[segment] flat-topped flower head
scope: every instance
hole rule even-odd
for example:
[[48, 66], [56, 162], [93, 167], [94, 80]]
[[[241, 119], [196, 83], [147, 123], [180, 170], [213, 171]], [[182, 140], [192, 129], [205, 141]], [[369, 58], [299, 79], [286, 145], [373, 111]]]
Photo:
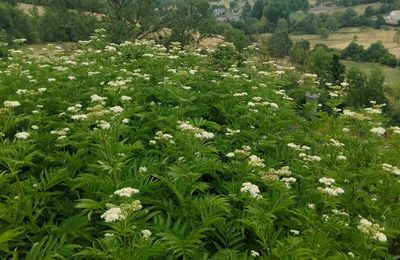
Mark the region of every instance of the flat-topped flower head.
[[30, 133], [26, 132], [19, 132], [15, 134], [15, 137], [19, 139], [25, 140], [29, 138], [30, 137]]
[[119, 196], [122, 197], [131, 197], [133, 193], [134, 194], [140, 193], [139, 192], [139, 190], [133, 188], [127, 187], [125, 188], [123, 188], [118, 190], [114, 192], [114, 194]]

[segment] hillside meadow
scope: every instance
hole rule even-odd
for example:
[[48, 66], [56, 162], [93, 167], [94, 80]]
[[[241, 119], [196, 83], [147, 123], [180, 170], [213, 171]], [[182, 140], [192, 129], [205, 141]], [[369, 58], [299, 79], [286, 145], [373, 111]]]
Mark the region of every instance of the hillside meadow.
[[49, 46], [41, 54], [30, 50], [10, 50], [10, 58], [0, 61], [1, 106], [0, 193], [0, 258], [5, 259], [289, 259], [394, 259], [399, 255], [400, 216], [400, 166], [399, 161], [400, 127], [391, 125], [383, 113], [384, 105], [371, 101], [371, 105], [357, 111], [339, 106], [347, 92], [347, 84], [320, 86], [315, 75], [305, 74], [261, 59], [256, 46], [250, 46], [240, 53], [229, 43], [223, 43], [213, 52], [173, 44], [169, 49], [149, 41], [127, 42], [116, 44], [105, 42], [102, 29], [93, 36], [67, 52], [60, 46]]
[[391, 68], [391, 67], [375, 63], [367, 62], [357, 62], [345, 60], [341, 61], [346, 65], [348, 69], [354, 67], [358, 68], [362, 71], [367, 74], [371, 72], [372, 70], [377, 69], [381, 69], [385, 76], [385, 79], [387, 83], [395, 88], [400, 89], [400, 76], [399, 69], [397, 68]]
[[367, 48], [373, 43], [380, 41], [392, 53], [398, 57], [400, 57], [400, 45], [394, 41], [396, 32], [395, 28], [383, 29], [379, 29], [355, 27], [348, 28], [343, 28], [329, 34], [329, 36], [326, 40], [317, 35], [310, 35], [306, 34], [300, 35], [292, 35], [290, 36], [294, 41], [305, 40], [311, 41], [310, 42], [313, 47], [317, 44], [324, 44], [331, 48], [343, 49], [347, 47], [350, 42], [354, 41], [363, 46]]

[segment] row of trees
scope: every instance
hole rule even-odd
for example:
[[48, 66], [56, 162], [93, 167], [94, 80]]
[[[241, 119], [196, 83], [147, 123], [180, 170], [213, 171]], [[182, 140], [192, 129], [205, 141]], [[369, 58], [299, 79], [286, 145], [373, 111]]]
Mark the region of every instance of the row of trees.
[[385, 24], [385, 20], [382, 14], [377, 15], [376, 18], [367, 17], [364, 15], [358, 15], [353, 9], [349, 8], [342, 12], [336, 12], [332, 15], [324, 14], [311, 14], [306, 16], [302, 19], [292, 22], [290, 27], [290, 31], [294, 33], [300, 34], [304, 33], [309, 34], [321, 34], [322, 31], [327, 31], [327, 33], [333, 32], [340, 28], [365, 26], [368, 27], [381, 28], [381, 26]]
[[[271, 32], [275, 30], [278, 23], [279, 19], [283, 19], [287, 20], [289, 32], [300, 34], [319, 34], [323, 36], [327, 36], [331, 32], [335, 31], [340, 28], [364, 26], [378, 28], [385, 24], [385, 20], [383, 14], [396, 8], [397, 2], [384, 4], [379, 7], [375, 8], [371, 6], [367, 7], [364, 15], [359, 15], [354, 9], [349, 8], [344, 11], [339, 11], [332, 14], [327, 14], [323, 13], [317, 14], [306, 14], [305, 12], [308, 8], [308, 1], [294, 1], [285, 0], [281, 1], [269, 0], [257, 0], [252, 8], [247, 3], [243, 8], [241, 21], [235, 21], [231, 24], [236, 28], [242, 30], [249, 35], [259, 33]], [[301, 14], [292, 15], [297, 12], [301, 12]]]
[[26, 39], [29, 43], [41, 41], [42, 42], [65, 41], [76, 41], [86, 39], [94, 31], [98, 24], [97, 18], [94, 16], [85, 14], [83, 11], [67, 9], [64, 5], [65, 2], [55, 0], [51, 6], [46, 7], [43, 14], [39, 14], [38, 9], [34, 9], [32, 14], [28, 15], [14, 6], [13, 3], [0, 3], [0, 30], [3, 36], [1, 40], [7, 42], [11, 42], [13, 39], [22, 38]]
[[399, 63], [395, 55], [390, 52], [381, 42], [372, 43], [366, 50], [363, 45], [360, 45], [355, 42], [351, 42], [341, 53], [341, 58], [354, 61], [375, 62], [380, 63], [387, 66], [396, 67]]
[[[184, 44], [189, 44], [215, 34], [223, 35], [227, 40], [235, 43], [239, 49], [249, 45], [249, 40], [242, 31], [235, 28], [229, 24], [216, 22], [207, 0], [100, 0], [26, 0], [26, 2], [44, 4], [44, 14], [35, 8], [30, 16], [17, 8], [15, 0], [6, 0], [9, 1], [0, 3], [0, 29], [2, 36], [1, 41], [10, 42], [17, 38], [25, 38], [29, 43], [36, 42], [74, 42], [86, 39], [93, 33], [96, 28], [106, 28], [110, 41], [121, 42], [125, 40], [142, 39], [148, 37], [156, 38], [161, 42], [167, 45], [171, 42], [178, 41]], [[96, 12], [100, 8], [105, 15]], [[104, 5], [98, 5], [100, 1]]]
[[[330, 1], [342, 6], [353, 6], [363, 4], [369, 4], [371, 3], [382, 2], [378, 0], [333, 0], [335, 1]], [[395, 0], [385, 0], [386, 3], [394, 3], [397, 1]], [[321, 3], [325, 2], [325, 0], [318, 0], [317, 3]]]

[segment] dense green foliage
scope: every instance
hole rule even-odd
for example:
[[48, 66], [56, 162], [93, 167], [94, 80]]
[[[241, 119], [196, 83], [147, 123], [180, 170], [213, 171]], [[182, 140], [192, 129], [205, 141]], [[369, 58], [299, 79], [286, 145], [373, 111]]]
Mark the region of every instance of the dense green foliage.
[[12, 39], [19, 38], [24, 38], [29, 42], [34, 42], [37, 38], [36, 28], [33, 25], [33, 19], [27, 16], [22, 12], [9, 3], [0, 2], [0, 31], [2, 31], [4, 35], [1, 40], [8, 42]]
[[355, 42], [351, 42], [346, 48], [342, 50], [341, 55], [343, 59], [347, 59], [355, 61], [380, 62], [379, 63], [393, 67], [395, 67], [398, 65], [398, 61], [395, 55], [390, 52], [381, 42], [377, 42], [372, 44], [366, 49], [361, 45], [360, 45]]
[[384, 95], [384, 77], [381, 71], [377, 70], [372, 71], [368, 77], [363, 73], [359, 70], [355, 68], [351, 68], [347, 73], [347, 77], [349, 84], [349, 93], [347, 97], [347, 101], [348, 105], [355, 107], [361, 107], [369, 105], [371, 100], [377, 101], [382, 104], [387, 102], [387, 101]]
[[[394, 259], [400, 254], [397, 241], [400, 234], [399, 171], [400, 129], [387, 124], [379, 104], [357, 111], [339, 110], [347, 91], [345, 86], [320, 87], [314, 75], [306, 74], [262, 60], [255, 47], [249, 47], [239, 55], [231, 45], [224, 44], [212, 54], [202, 54], [189, 48], [182, 49], [176, 44], [169, 49], [149, 42], [111, 44], [104, 42], [105, 35], [99, 34], [70, 54], [56, 48], [39, 55], [13, 50], [12, 59], [0, 61], [1, 104], [0, 195], [0, 258], [5, 259], [242, 259], [340, 259]], [[308, 98], [302, 106], [291, 97]]]

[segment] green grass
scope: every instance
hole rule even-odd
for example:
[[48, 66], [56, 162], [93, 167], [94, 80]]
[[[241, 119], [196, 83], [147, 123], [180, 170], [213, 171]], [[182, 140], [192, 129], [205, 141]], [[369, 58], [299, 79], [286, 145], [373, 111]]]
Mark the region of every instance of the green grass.
[[383, 65], [376, 63], [366, 62], [362, 62], [346, 61], [346, 60], [342, 62], [347, 66], [348, 69], [354, 67], [358, 68], [362, 71], [366, 73], [368, 73], [372, 70], [378, 68], [382, 70], [385, 76], [386, 80], [387, 83], [396, 87], [400, 87], [400, 69], [398, 68], [393, 68]]
[[294, 12], [290, 13], [289, 17], [290, 21], [295, 22], [301, 21], [303, 19], [308, 15], [303, 12], [299, 11], [298, 12]]

